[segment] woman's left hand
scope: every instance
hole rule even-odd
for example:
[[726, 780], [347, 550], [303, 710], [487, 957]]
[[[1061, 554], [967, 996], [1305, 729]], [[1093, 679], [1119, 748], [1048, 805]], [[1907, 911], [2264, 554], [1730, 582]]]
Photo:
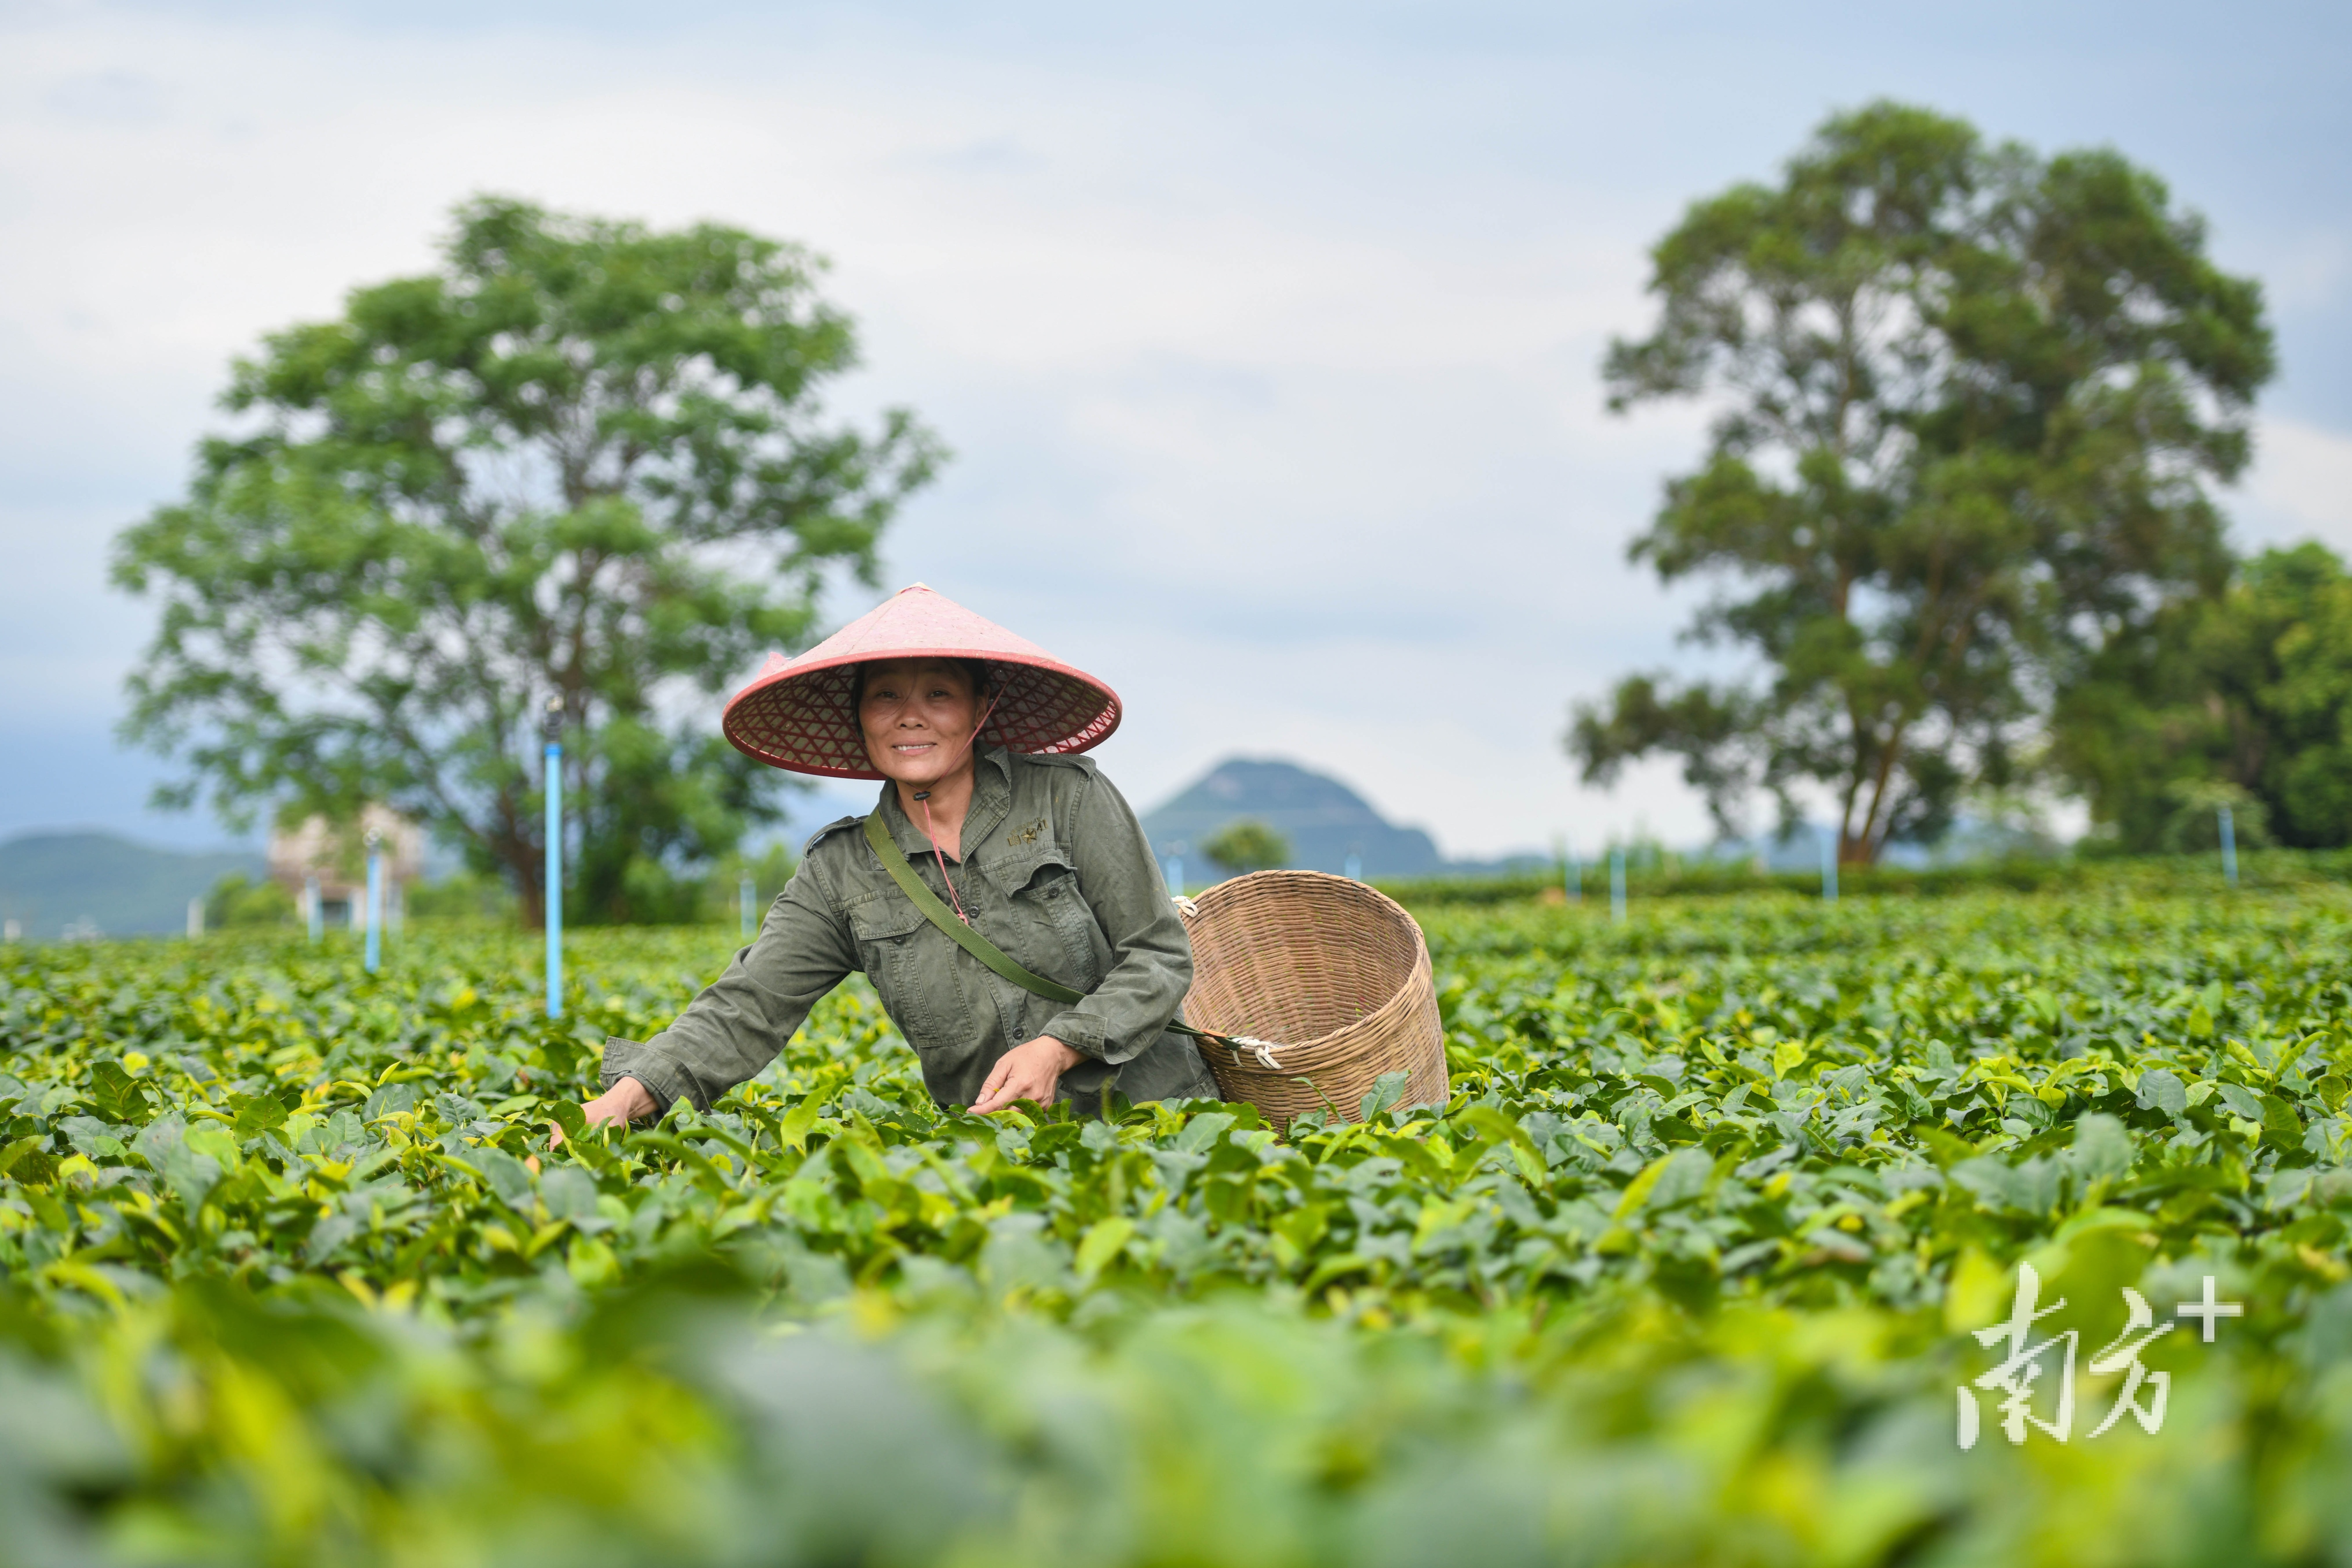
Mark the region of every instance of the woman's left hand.
[[1082, 1054], [1053, 1037], [1039, 1037], [1004, 1054], [995, 1064], [971, 1110], [980, 1114], [992, 1113], [1025, 1099], [1045, 1106], [1053, 1103], [1062, 1074], [1083, 1059]]

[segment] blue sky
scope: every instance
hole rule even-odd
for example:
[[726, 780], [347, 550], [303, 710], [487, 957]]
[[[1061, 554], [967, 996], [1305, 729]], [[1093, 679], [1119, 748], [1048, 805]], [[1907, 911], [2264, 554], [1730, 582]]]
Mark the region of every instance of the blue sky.
[[2226, 500], [2244, 545], [2314, 535], [2352, 548], [2352, 13], [2317, 5], [0, 5], [0, 832], [90, 824], [170, 844], [221, 842], [215, 823], [143, 809], [160, 764], [114, 747], [122, 676], [151, 632], [152, 610], [104, 585], [108, 540], [180, 488], [229, 358], [271, 328], [331, 312], [349, 286], [422, 268], [454, 202], [483, 190], [666, 224], [712, 216], [809, 243], [833, 259], [828, 292], [860, 318], [867, 361], [840, 406], [915, 405], [959, 453], [887, 539], [887, 587], [922, 578], [1112, 681], [1130, 717], [1100, 757], [1139, 805], [1157, 802], [1225, 754], [1286, 755], [1335, 773], [1461, 855], [1647, 828], [1696, 837], [1702, 815], [1666, 767], [1634, 772], [1612, 793], [1580, 789], [1557, 743], [1567, 705], [1630, 668], [1673, 663], [1688, 594], [1665, 595], [1622, 559], [1666, 475], [1697, 450], [1696, 410], [1605, 416], [1594, 368], [1609, 335], [1643, 326], [1643, 251], [1691, 198], [1773, 170], [1827, 110], [1895, 95], [2042, 147], [2114, 144], [2209, 217], [2222, 264], [2265, 280], [2284, 369], [2263, 405], [2258, 468]]

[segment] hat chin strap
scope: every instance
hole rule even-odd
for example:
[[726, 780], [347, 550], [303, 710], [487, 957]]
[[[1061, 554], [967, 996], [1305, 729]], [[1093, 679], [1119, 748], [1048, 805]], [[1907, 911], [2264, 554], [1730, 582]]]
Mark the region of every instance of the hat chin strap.
[[[971, 923], [946, 866], [944, 854], [932, 822], [932, 816], [929, 803], [932, 790], [926, 788], [913, 793], [912, 797], [922, 808], [926, 835], [931, 845], [942, 879], [946, 883], [959, 920], [968, 926]], [[993, 710], [998, 699], [992, 694], [959, 750], [950, 771], [962, 764], [965, 755], [976, 743], [978, 737]]]

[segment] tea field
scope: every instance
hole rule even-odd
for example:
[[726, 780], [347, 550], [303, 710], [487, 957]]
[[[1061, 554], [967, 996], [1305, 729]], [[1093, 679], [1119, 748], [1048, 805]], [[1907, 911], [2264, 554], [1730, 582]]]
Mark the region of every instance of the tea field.
[[[2229, 892], [2089, 877], [2056, 890], [1820, 902], [1782, 894], [1642, 901], [1632, 920], [1529, 902], [1423, 911], [1438, 969], [1455, 1092], [1446, 1107], [1362, 1106], [1360, 1124], [1263, 1127], [1246, 1106], [1143, 1105], [1102, 1121], [940, 1113], [864, 987], [836, 993], [768, 1072], [705, 1115], [549, 1151], [549, 1118], [575, 1118], [604, 1037], [656, 1031], [728, 956], [723, 931], [589, 931], [572, 942], [567, 1017], [541, 1016], [532, 941], [507, 932], [414, 930], [372, 977], [352, 946], [234, 939], [0, 949], [0, 1563], [711, 1564], [2128, 1563], [2352, 1562], [2352, 892], [2332, 883]], [[1993, 1384], [2023, 1265], [2039, 1281], [2020, 1402]], [[2181, 1318], [2207, 1284], [2238, 1316]]]

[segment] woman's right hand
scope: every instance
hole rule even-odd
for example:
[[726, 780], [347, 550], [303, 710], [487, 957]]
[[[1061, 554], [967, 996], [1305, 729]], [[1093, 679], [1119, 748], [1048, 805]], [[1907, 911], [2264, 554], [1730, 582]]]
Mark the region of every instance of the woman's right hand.
[[[582, 1109], [586, 1126], [591, 1129], [615, 1121], [625, 1126], [641, 1118], [653, 1115], [659, 1109], [649, 1091], [635, 1078], [625, 1076], [599, 1096], [583, 1103]], [[552, 1127], [551, 1146], [560, 1146], [563, 1141], [562, 1128]]]

